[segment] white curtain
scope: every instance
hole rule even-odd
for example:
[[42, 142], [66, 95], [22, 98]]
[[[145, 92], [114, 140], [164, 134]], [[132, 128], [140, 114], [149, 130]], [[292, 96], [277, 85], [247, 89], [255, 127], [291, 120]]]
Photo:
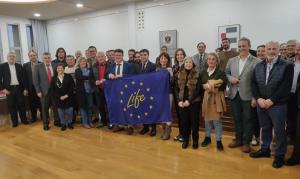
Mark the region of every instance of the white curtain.
[[44, 52], [48, 52], [49, 51], [48, 40], [47, 29], [47, 25], [46, 21], [40, 20], [31, 20], [32, 27], [34, 40], [34, 50], [37, 52], [39, 60], [42, 61], [42, 56]]

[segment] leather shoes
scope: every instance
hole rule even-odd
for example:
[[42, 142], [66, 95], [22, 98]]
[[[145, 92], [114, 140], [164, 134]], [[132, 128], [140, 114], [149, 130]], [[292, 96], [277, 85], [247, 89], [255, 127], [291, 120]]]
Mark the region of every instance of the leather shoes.
[[61, 128], [61, 131], [65, 131], [66, 130], [66, 126], [64, 124]]
[[30, 123], [26, 120], [25, 120], [21, 122], [25, 125], [28, 125]]
[[211, 138], [209, 137], [205, 137], [204, 141], [201, 143], [201, 146], [204, 147], [208, 146], [211, 142]]
[[13, 124], [12, 127], [14, 128], [18, 126], [17, 122], [16, 124]]
[[156, 129], [152, 129], [150, 133], [150, 136], [156, 136]]
[[298, 158], [298, 160], [293, 157], [292, 157], [286, 161], [285, 164], [285, 165], [290, 166], [300, 165], [300, 161]]
[[139, 133], [142, 135], [147, 134], [145, 133], [149, 132], [149, 128], [147, 127], [143, 127], [143, 128]]
[[125, 129], [118, 126], [119, 125], [114, 125], [112, 131], [114, 132], [118, 132], [123, 130]]
[[275, 157], [275, 158], [272, 165], [274, 168], [281, 168], [284, 164], [284, 159], [281, 157]]
[[252, 158], [269, 158], [271, 156], [270, 151], [269, 149], [261, 149], [257, 151], [255, 151], [250, 153], [249, 156]]
[[47, 131], [51, 128], [48, 126], [44, 126], [43, 130], [44, 129], [46, 131]]
[[225, 150], [224, 149], [222, 142], [223, 141], [217, 141], [217, 150], [221, 151]]
[[192, 147], [194, 148], [192, 149], [197, 149], [199, 146], [198, 141], [193, 141]]
[[184, 141], [182, 144], [182, 149], [186, 149], [188, 147], [189, 143], [190, 142]]
[[73, 125], [71, 124], [69, 124], [68, 127], [70, 129], [74, 129]]
[[127, 132], [128, 135], [132, 135], [134, 131], [133, 128], [134, 127], [128, 127]]
[[251, 148], [249, 144], [245, 144], [241, 147], [241, 151], [245, 153], [250, 153], [251, 152]]
[[230, 148], [235, 148], [239, 147], [243, 145], [241, 141], [235, 139], [227, 146]]

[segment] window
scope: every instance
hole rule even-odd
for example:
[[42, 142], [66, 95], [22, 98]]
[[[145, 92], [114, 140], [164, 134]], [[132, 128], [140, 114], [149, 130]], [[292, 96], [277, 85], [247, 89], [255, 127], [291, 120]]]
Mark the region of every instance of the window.
[[28, 47], [28, 51], [34, 50], [34, 45], [33, 32], [32, 27], [31, 25], [27, 25], [26, 27], [27, 41]]
[[16, 62], [18, 63], [22, 63], [22, 53], [20, 37], [19, 29], [19, 25], [13, 24], [8, 24], [7, 29], [8, 33], [9, 49], [10, 51], [15, 52], [16, 56]]
[[0, 33], [0, 63], [4, 62], [3, 50], [2, 43], [1, 34], [1, 30]]

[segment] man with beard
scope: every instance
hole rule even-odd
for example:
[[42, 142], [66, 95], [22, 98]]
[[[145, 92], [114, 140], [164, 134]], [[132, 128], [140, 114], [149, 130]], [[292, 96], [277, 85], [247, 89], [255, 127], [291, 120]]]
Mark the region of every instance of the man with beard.
[[227, 38], [223, 38], [222, 41], [222, 48], [223, 50], [218, 53], [219, 58], [220, 62], [219, 61], [219, 66], [222, 71], [226, 71], [225, 70], [227, 63], [231, 57], [232, 58], [237, 56], [240, 54], [235, 50], [237, 49], [234, 49], [230, 48], [230, 40]]

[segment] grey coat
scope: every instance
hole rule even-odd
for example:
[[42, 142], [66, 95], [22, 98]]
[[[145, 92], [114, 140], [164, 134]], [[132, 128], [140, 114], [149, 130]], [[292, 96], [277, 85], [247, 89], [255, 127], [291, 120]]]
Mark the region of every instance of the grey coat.
[[200, 54], [198, 53], [193, 56], [193, 60], [196, 66], [196, 68], [199, 72], [207, 68], [207, 63], [208, 53], [204, 53], [202, 61], [200, 61]]
[[[48, 94], [50, 87], [50, 85], [48, 81], [48, 77], [45, 65], [44, 63], [38, 63], [34, 68], [33, 78], [33, 82], [35, 89], [37, 93], [41, 92], [43, 96], [46, 96]], [[53, 74], [55, 70], [53, 68]]]
[[[250, 55], [240, 75], [239, 72], [239, 56], [231, 58], [228, 62], [226, 68], [225, 72], [229, 82], [228, 84], [229, 88], [229, 97], [230, 99], [234, 99], [237, 93], [238, 92], [239, 92], [240, 98], [244, 101], [249, 101], [252, 99], [251, 84], [254, 70], [255, 66], [261, 61], [259, 59], [251, 55]], [[230, 82], [232, 78], [236, 78], [239, 79], [239, 83], [235, 85], [231, 84]]]

